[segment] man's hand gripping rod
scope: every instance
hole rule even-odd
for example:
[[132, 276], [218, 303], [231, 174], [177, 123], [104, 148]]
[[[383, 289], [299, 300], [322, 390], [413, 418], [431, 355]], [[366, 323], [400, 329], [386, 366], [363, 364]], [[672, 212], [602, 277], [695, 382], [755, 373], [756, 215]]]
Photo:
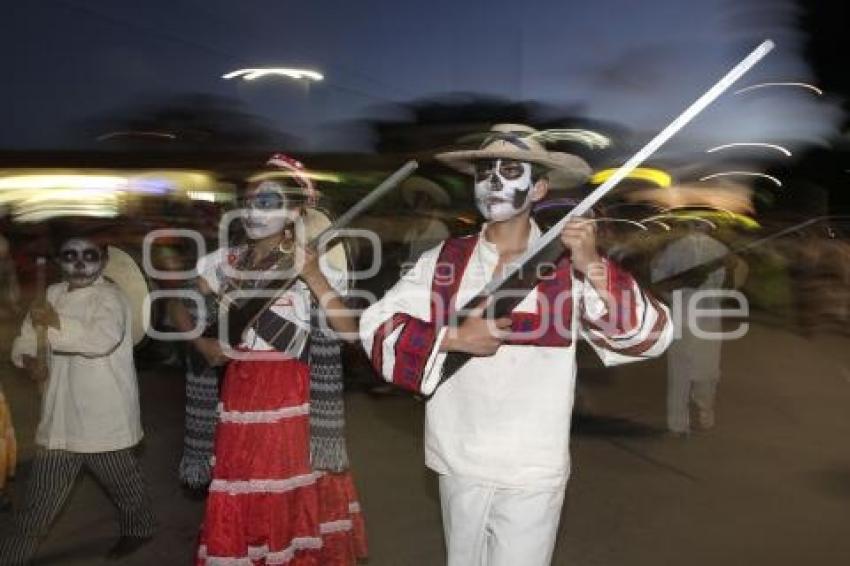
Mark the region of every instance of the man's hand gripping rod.
[[[494, 297], [484, 316], [495, 318], [508, 316], [537, 283], [540, 276], [546, 274], [546, 270], [540, 272], [541, 265], [552, 264], [566, 251], [558, 238], [570, 218], [582, 215], [588, 211], [623, 179], [648, 158], [660, 147], [739, 79], [775, 47], [771, 40], [766, 40], [740, 62], [617, 170], [613, 175], [577, 205], [555, 225], [542, 235], [540, 239], [516, 261], [507, 273], [494, 279], [475, 297], [464, 306], [461, 312], [468, 312], [473, 308], [480, 305], [486, 297]], [[448, 379], [472, 358], [471, 354], [463, 352], [449, 352], [444, 362], [440, 384]]]

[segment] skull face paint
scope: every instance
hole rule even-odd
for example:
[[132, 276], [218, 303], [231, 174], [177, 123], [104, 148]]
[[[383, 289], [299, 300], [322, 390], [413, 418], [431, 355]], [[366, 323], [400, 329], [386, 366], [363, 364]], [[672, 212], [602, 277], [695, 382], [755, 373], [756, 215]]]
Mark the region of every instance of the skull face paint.
[[531, 189], [533, 185], [531, 165], [527, 163], [504, 159], [478, 161], [476, 165], [475, 182], [475, 199], [480, 212], [487, 220], [497, 222], [507, 220], [529, 209], [532, 203], [530, 197]]
[[245, 211], [242, 220], [247, 236], [251, 239], [256, 240], [279, 234], [286, 226], [295, 222], [300, 215], [304, 199], [288, 191], [281, 184], [271, 181], [264, 181], [246, 195], [243, 206]]
[[79, 288], [91, 285], [102, 273], [106, 265], [106, 254], [98, 245], [85, 238], [73, 238], [68, 240], [61, 246], [58, 259], [64, 277], [69, 283], [72, 288]]

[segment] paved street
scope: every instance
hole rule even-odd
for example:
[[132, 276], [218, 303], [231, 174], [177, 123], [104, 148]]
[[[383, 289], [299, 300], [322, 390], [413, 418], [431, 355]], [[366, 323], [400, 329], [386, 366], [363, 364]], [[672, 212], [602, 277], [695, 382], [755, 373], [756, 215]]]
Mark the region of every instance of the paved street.
[[[665, 380], [663, 360], [609, 370], [588, 367], [581, 382], [582, 409], [574, 424], [573, 447], [574, 472], [569, 486], [555, 564], [576, 566], [737, 565], [830, 565], [846, 563], [850, 552], [850, 374], [850, 341], [845, 337], [822, 335], [807, 339], [770, 326], [755, 325], [744, 339], [725, 345], [716, 430], [681, 440], [663, 435]], [[423, 404], [407, 397], [374, 398], [362, 392], [348, 394], [349, 444], [369, 529], [372, 566], [442, 565], [443, 553], [435, 479], [422, 465], [421, 429]], [[203, 503], [184, 494], [175, 478], [182, 442], [183, 382], [178, 373], [146, 371], [141, 374], [146, 439], [142, 456], [162, 528], [157, 539], [125, 564], [166, 566], [189, 563]], [[78, 487], [40, 552], [39, 565], [97, 565], [117, 534], [112, 508], [96, 484], [88, 477]], [[21, 497], [27, 473], [37, 409], [33, 388], [20, 376], [6, 375], [3, 382], [14, 411], [22, 455], [14, 496]]]

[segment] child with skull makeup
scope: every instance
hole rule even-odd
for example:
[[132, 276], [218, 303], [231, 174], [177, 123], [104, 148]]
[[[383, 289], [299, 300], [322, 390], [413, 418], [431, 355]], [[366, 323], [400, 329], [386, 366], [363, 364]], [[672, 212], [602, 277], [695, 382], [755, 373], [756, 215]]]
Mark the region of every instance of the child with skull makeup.
[[137, 379], [133, 360], [132, 315], [128, 300], [120, 288], [103, 276], [108, 257], [106, 248], [87, 238], [74, 237], [63, 241], [57, 257], [64, 280], [47, 288], [46, 303], [33, 305], [13, 345], [12, 358], [15, 364], [32, 372], [44, 367], [35, 360], [37, 348], [36, 327], [45, 325], [48, 345], [48, 367], [36, 440], [39, 448], [32, 465], [23, 508], [16, 515], [15, 532], [0, 544], [0, 561], [4, 564], [26, 564], [34, 557], [40, 538], [44, 536], [69, 495], [79, 473], [85, 468], [96, 476], [119, 511], [120, 538], [108, 553], [110, 559], [119, 559], [133, 552], [153, 536], [156, 524], [140, 466], [133, 449], [142, 439]]
[[[570, 466], [569, 433], [576, 372], [576, 342], [586, 338], [606, 364], [625, 363], [661, 354], [672, 335], [667, 308], [642, 291], [628, 273], [598, 254], [594, 224], [583, 218], [569, 222], [559, 236], [568, 253], [556, 261], [537, 285], [509, 315], [495, 320], [482, 317], [486, 302], [453, 326], [455, 311], [474, 298], [496, 275], [501, 274], [542, 236], [531, 216], [532, 204], [545, 198], [551, 182], [565, 188], [585, 182], [591, 170], [579, 157], [545, 150], [538, 132], [525, 126], [506, 124], [495, 126], [480, 149], [439, 154], [436, 158], [474, 178], [474, 199], [485, 221], [479, 235], [449, 239], [422, 255], [417, 264], [384, 297], [361, 315], [360, 336], [376, 370], [389, 382], [427, 396], [424, 442], [426, 465], [437, 472], [449, 566], [521, 564], [525, 566], [545, 566], [551, 561]], [[443, 365], [449, 351], [471, 354], [473, 358], [440, 387]]]
[[[264, 564], [353, 564], [366, 553], [365, 531], [345, 450], [343, 433], [342, 378], [338, 340], [331, 331], [356, 337], [356, 319], [343, 303], [347, 275], [306, 246], [305, 223], [317, 195], [308, 171], [293, 158], [280, 154], [271, 157], [268, 169], [250, 178], [238, 212], [248, 240], [245, 244], [216, 251], [199, 261], [200, 288], [220, 296], [264, 288], [268, 276], [288, 271], [298, 278], [243, 334], [236, 350], [226, 353], [217, 339], [200, 337], [194, 343], [211, 364], [227, 364], [221, 390], [213, 458], [212, 477], [195, 564], [243, 563]], [[265, 323], [283, 329], [273, 335], [262, 331]]]

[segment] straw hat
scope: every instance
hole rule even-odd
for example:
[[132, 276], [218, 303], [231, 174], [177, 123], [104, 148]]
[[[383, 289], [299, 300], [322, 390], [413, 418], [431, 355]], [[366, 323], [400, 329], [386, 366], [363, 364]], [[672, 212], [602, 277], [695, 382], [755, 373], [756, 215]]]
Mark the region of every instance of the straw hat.
[[451, 203], [451, 199], [447, 192], [437, 183], [421, 176], [414, 176], [403, 181], [400, 187], [402, 198], [407, 205], [411, 207], [416, 206], [416, 194], [425, 194], [436, 204], [442, 206], [447, 206]]
[[[322, 210], [315, 208], [308, 208], [305, 210], [304, 223], [306, 240], [310, 241], [332, 225], [332, 223], [328, 215]], [[343, 242], [338, 242], [324, 253], [324, 258], [326, 259], [329, 266], [338, 271], [347, 273], [348, 269], [348, 261], [346, 248]]]
[[580, 157], [565, 153], [548, 151], [539, 140], [535, 129], [524, 125], [514, 124], [497, 124], [490, 129], [491, 135], [487, 137], [479, 149], [455, 151], [436, 154], [436, 159], [465, 174], [474, 175], [475, 171], [474, 162], [487, 159], [508, 159], [540, 165], [549, 171], [550, 184], [555, 188], [570, 188], [585, 183], [591, 173], [589, 165]]

